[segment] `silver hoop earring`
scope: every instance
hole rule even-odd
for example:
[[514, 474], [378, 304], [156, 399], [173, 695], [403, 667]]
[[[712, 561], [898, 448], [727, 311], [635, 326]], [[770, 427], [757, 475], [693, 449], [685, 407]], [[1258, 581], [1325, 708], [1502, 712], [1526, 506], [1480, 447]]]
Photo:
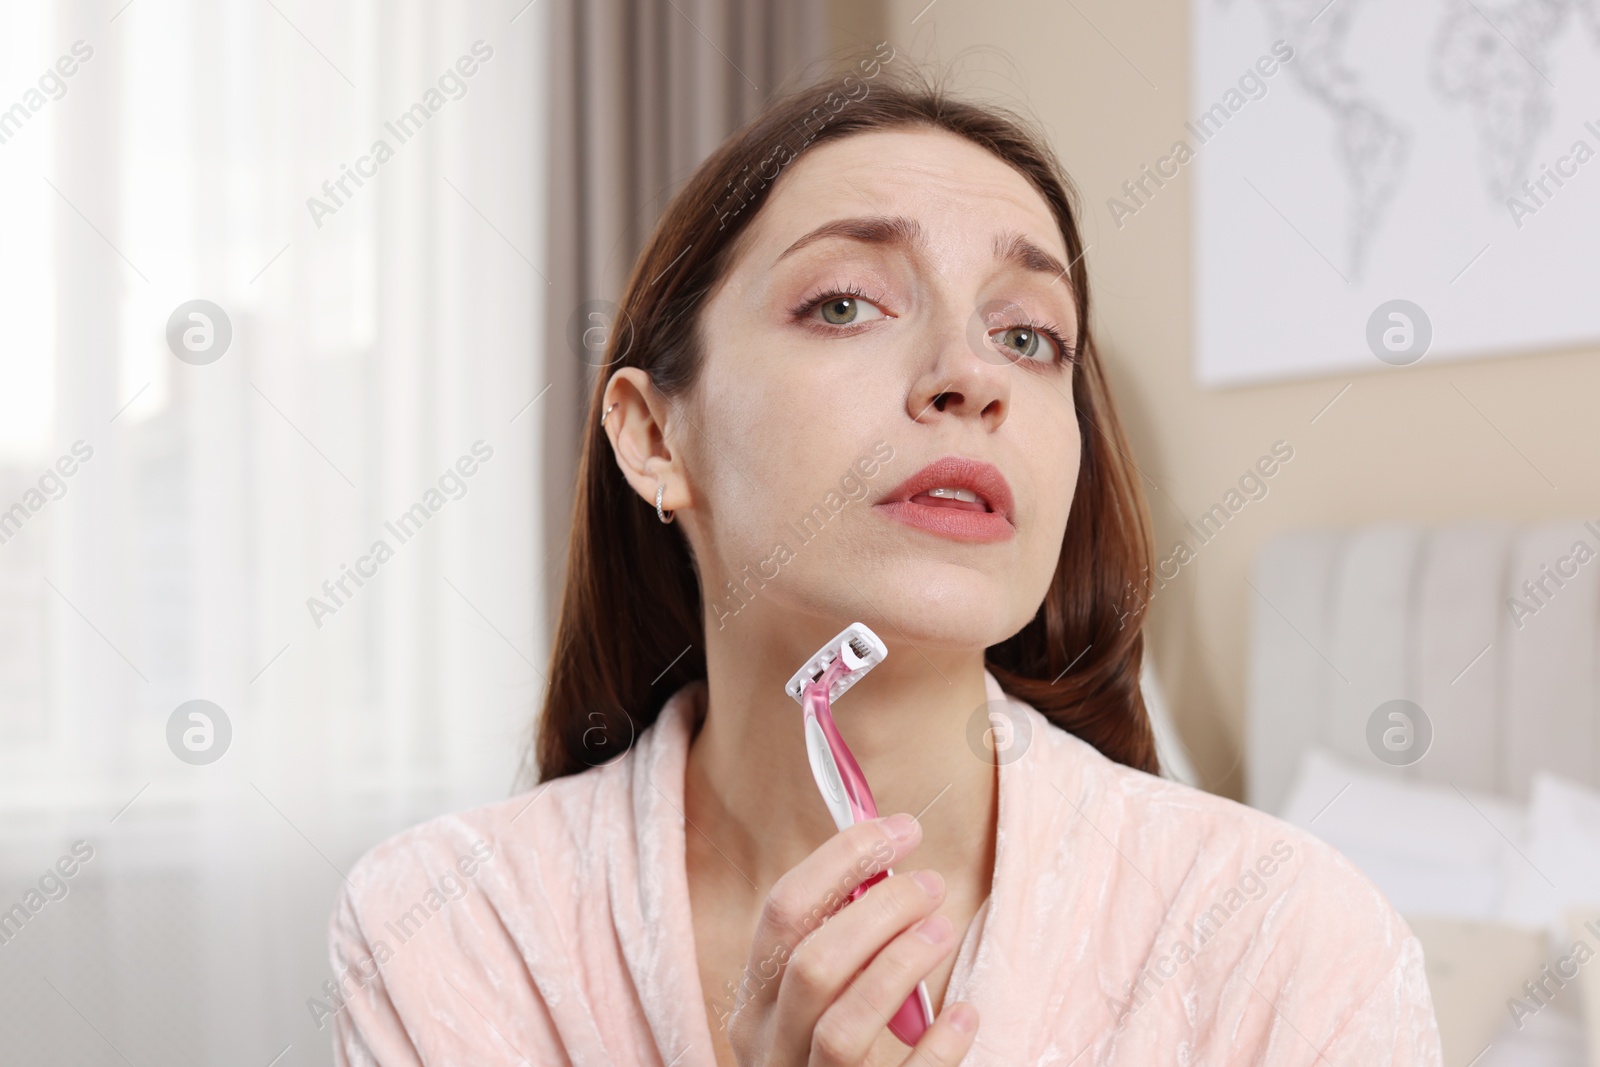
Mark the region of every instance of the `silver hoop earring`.
[[658, 517], [662, 523], [670, 524], [675, 520], [675, 516], [673, 512], [663, 512], [662, 506], [665, 489], [665, 483], [658, 483], [658, 490], [655, 505]]
[[602, 415], [599, 424], [603, 427], [605, 421], [610, 412], [616, 408], [619, 402], [615, 402], [608, 407]]

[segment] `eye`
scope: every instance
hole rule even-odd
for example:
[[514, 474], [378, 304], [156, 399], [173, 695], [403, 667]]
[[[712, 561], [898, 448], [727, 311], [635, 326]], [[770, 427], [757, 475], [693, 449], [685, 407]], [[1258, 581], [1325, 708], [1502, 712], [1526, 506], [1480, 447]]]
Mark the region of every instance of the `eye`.
[[882, 317], [882, 312], [870, 302], [857, 297], [841, 296], [826, 301], [819, 306], [824, 320], [837, 325], [845, 325], [867, 320], [861, 318], [864, 308], [879, 312], [877, 317]]
[[888, 317], [878, 303], [853, 286], [831, 289], [808, 299], [794, 310], [796, 317], [835, 326], [852, 326]]
[[1012, 353], [1025, 358], [1034, 359], [1041, 346], [1048, 346], [1052, 351], [1049, 357], [1052, 361], [1055, 357], [1053, 342], [1038, 331], [1027, 326], [1016, 326], [1001, 331], [997, 334], [1001, 344]]
[[[1009, 357], [1019, 357], [1032, 361], [1055, 363], [1064, 360], [1075, 363], [1075, 354], [1071, 353], [1060, 334], [1055, 328], [1047, 325], [1024, 324], [999, 330], [992, 334]], [[1045, 354], [1040, 356], [1041, 349]]]

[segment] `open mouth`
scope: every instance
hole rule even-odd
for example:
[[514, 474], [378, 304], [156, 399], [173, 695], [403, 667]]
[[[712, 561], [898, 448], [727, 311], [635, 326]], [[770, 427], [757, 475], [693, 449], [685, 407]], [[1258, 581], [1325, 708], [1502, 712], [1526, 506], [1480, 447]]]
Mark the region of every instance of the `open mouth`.
[[992, 512], [993, 510], [982, 496], [970, 490], [949, 488], [936, 488], [913, 495], [910, 500], [920, 504], [937, 507], [948, 507], [966, 511]]
[[1003, 474], [991, 463], [957, 456], [947, 456], [930, 463], [887, 493], [873, 509], [896, 521], [945, 538], [976, 543], [991, 543], [1006, 540], [1016, 535], [1012, 517], [1015, 502]]

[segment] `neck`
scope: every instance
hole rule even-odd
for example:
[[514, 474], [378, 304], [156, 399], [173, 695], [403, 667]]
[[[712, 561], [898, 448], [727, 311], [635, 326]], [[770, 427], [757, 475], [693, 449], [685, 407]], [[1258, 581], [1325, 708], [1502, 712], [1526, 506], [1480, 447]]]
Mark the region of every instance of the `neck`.
[[[707, 626], [707, 705], [687, 757], [685, 796], [690, 862], [704, 865], [696, 874], [763, 898], [773, 883], [836, 832], [815, 784], [806, 755], [800, 706], [781, 688], [793, 672], [845, 624], [835, 619], [798, 619], [791, 615], [755, 616], [751, 606], [719, 631], [711, 619]], [[986, 722], [983, 649], [942, 650], [894, 641], [893, 627], [885, 627], [889, 657], [841, 697], [833, 712], [837, 727], [866, 775], [881, 817], [904, 811], [920, 817], [924, 839], [905, 865], [938, 870], [946, 879], [952, 901], [964, 896], [974, 905], [989, 892], [995, 832], [996, 768], [969, 746], [969, 726], [975, 715]]]

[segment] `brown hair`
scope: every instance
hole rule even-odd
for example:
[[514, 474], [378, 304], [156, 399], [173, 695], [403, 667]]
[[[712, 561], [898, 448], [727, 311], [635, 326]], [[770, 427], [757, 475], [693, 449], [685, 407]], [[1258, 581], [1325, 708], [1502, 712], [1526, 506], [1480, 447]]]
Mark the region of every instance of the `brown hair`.
[[[813, 146], [859, 132], [921, 127], [950, 131], [987, 149], [1031, 181], [1058, 222], [1071, 266], [1084, 254], [1075, 216], [1077, 193], [1045, 142], [1011, 112], [951, 99], [943, 89], [882, 73], [875, 59], [841, 83], [820, 84], [783, 97], [729, 138], [697, 168], [663, 213], [627, 281], [605, 352], [605, 368], [640, 367], [664, 396], [680, 396], [696, 383], [701, 351], [696, 332], [697, 312], [730, 266], [735, 240], [751, 222], [779, 169]], [[657, 717], [667, 698], [686, 683], [706, 677], [701, 589], [687, 543], [678, 529], [663, 525], [622, 476], [598, 418], [609, 372], [597, 375], [584, 429], [565, 579], [543, 706], [532, 745], [540, 782], [575, 773], [620, 755]], [[1073, 396], [1083, 444], [1076, 488], [1054, 575], [1036, 616], [1016, 634], [986, 650], [986, 665], [1006, 691], [1118, 762], [1155, 774], [1155, 744], [1139, 686], [1146, 581], [1154, 551], [1144, 498], [1092, 339], [1087, 274], [1081, 265], [1070, 274], [1080, 333]]]

